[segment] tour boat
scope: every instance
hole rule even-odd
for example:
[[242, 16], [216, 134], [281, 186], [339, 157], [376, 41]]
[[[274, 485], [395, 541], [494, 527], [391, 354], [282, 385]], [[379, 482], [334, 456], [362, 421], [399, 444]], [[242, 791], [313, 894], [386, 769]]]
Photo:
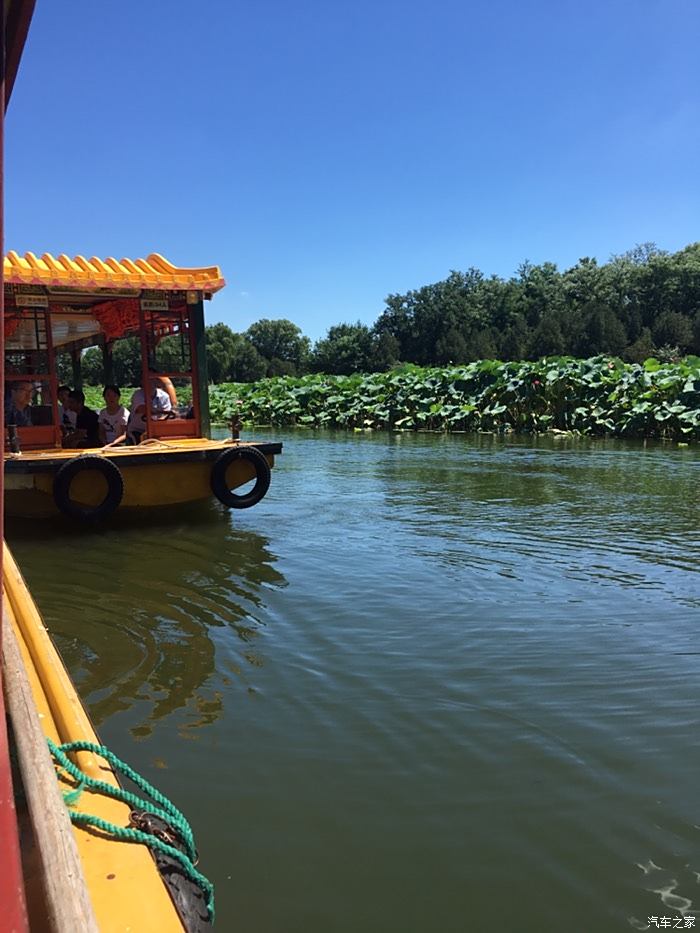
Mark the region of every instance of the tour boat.
[[[38, 517], [59, 511], [74, 519], [92, 521], [106, 518], [118, 508], [169, 506], [215, 496], [229, 508], [246, 508], [258, 503], [268, 490], [275, 455], [281, 451], [281, 443], [241, 442], [235, 429], [229, 439], [211, 440], [203, 304], [225, 285], [219, 267], [178, 268], [155, 252], [144, 259], [104, 259], [9, 252], [4, 259], [5, 419], [5, 499], [7, 513]], [[138, 445], [107, 447], [79, 430], [60, 417], [58, 356], [71, 365], [73, 389], [82, 386], [81, 357], [86, 347], [101, 347], [105, 384], [113, 383], [113, 350], [118, 341], [136, 337], [140, 345], [142, 413]], [[253, 481], [254, 485], [241, 493], [235, 490]]]

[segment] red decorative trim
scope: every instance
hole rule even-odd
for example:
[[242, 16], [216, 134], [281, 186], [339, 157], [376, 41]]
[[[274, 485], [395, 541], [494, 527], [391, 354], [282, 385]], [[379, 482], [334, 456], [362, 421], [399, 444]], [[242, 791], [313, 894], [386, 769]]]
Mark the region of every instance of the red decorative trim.
[[138, 300], [126, 298], [97, 304], [92, 307], [91, 313], [99, 323], [108, 342], [122, 337], [129, 333], [134, 335], [139, 331], [140, 321], [140, 305]]
[[8, 312], [5, 312], [4, 321], [4, 332], [5, 340], [11, 339], [19, 327], [21, 321], [21, 317], [18, 313], [14, 315]]

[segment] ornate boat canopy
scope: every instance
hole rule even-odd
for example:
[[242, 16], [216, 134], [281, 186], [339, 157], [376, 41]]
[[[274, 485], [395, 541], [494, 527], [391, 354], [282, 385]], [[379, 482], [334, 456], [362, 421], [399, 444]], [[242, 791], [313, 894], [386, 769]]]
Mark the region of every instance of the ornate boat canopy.
[[79, 255], [71, 259], [65, 254], [55, 257], [46, 252], [39, 258], [30, 251], [22, 256], [11, 250], [4, 258], [4, 280], [7, 285], [44, 286], [50, 291], [54, 289], [69, 289], [84, 293], [108, 290], [120, 292], [145, 289], [152, 291], [195, 291], [203, 293], [207, 297], [224, 287], [225, 283], [218, 266], [195, 268], [176, 267], [158, 253], [152, 253], [145, 259], [133, 259], [124, 258], [119, 261], [110, 257], [103, 260], [93, 257], [88, 260]]

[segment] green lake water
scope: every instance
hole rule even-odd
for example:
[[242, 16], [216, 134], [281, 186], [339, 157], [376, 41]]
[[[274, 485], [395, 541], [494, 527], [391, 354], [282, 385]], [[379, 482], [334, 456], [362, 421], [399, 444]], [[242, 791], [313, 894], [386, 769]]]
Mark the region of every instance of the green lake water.
[[649, 916], [700, 916], [700, 451], [696, 448], [584, 440], [257, 431], [254, 436], [284, 441], [267, 498], [252, 510], [230, 514], [212, 503], [155, 519], [122, 517], [101, 531], [10, 524], [7, 537], [103, 740], [168, 794], [188, 815], [196, 832], [203, 870], [216, 884], [218, 930], [254, 933], [413, 933], [465, 931], [619, 931], [646, 928]]

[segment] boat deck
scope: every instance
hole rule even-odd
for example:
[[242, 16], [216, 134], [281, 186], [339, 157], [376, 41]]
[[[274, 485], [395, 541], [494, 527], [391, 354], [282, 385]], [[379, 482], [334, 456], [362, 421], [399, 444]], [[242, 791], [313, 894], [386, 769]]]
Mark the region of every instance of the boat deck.
[[267, 456], [274, 456], [282, 451], [282, 442], [254, 442], [226, 440], [222, 441], [199, 438], [184, 438], [147, 441], [137, 446], [118, 447], [105, 451], [101, 448], [71, 449], [56, 448], [24, 451], [20, 454], [5, 453], [5, 472], [15, 474], [54, 473], [67, 461], [81, 455], [89, 454], [104, 457], [120, 466], [143, 465], [150, 463], [204, 462], [215, 460], [221, 452], [233, 446], [254, 447]]

